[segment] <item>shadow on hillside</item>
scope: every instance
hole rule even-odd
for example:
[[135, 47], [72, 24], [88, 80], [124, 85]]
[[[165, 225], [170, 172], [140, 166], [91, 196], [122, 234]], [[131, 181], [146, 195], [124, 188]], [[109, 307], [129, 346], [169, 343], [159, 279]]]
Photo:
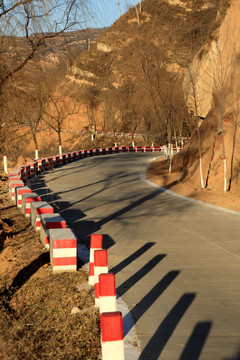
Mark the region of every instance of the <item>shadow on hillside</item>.
[[9, 304], [10, 301], [16, 292], [35, 274], [43, 265], [48, 264], [50, 260], [49, 257], [49, 252], [45, 252], [41, 254], [38, 257], [32, 261], [26, 266], [20, 270], [14, 278], [11, 285], [10, 285], [8, 289], [1, 293], [0, 296], [2, 298], [2, 302], [6, 309], [10, 312], [12, 312], [11, 308]]

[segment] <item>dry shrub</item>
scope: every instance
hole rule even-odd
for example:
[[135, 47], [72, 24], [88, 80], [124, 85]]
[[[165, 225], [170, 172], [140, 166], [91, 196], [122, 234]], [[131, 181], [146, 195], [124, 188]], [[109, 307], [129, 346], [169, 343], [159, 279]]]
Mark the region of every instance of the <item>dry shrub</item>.
[[[80, 292], [75, 287], [76, 284], [86, 281], [86, 276], [81, 270], [77, 274], [73, 273], [66, 273], [54, 275], [52, 274], [45, 278], [33, 278], [23, 286], [13, 296], [7, 307], [7, 301], [3, 303], [0, 309], [1, 314], [0, 319], [0, 332], [2, 339], [0, 346], [0, 350], [4, 355], [4, 359], [63, 359], [97, 359], [100, 351], [99, 332], [99, 317], [98, 312], [94, 307], [93, 299], [86, 290]], [[79, 313], [71, 315], [71, 309], [76, 306], [81, 310]]]

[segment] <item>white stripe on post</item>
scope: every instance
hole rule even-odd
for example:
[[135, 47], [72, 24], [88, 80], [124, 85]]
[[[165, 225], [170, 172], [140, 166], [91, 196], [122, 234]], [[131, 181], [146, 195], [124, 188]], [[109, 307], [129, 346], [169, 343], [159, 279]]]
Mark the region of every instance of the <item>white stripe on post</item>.
[[108, 274], [100, 274], [99, 277], [99, 308], [100, 314], [104, 312], [113, 312], [117, 310], [116, 297], [116, 292], [115, 275], [111, 273], [106, 273]]
[[107, 250], [95, 250], [94, 253], [94, 280], [95, 300], [95, 305], [98, 306], [99, 306], [99, 275], [105, 273], [103, 274], [108, 273], [108, 259]]
[[107, 312], [100, 314], [100, 320], [101, 338], [102, 356], [102, 360], [125, 360], [124, 353], [123, 328], [123, 323], [122, 316], [121, 312]]
[[3, 157], [4, 171], [7, 175], [8, 173], [7, 161], [7, 157], [5, 154]]
[[92, 234], [90, 240], [90, 247], [89, 266], [89, 279], [88, 281], [89, 285], [94, 286], [94, 251], [96, 250], [100, 250], [102, 249], [102, 245], [103, 235], [99, 234]]

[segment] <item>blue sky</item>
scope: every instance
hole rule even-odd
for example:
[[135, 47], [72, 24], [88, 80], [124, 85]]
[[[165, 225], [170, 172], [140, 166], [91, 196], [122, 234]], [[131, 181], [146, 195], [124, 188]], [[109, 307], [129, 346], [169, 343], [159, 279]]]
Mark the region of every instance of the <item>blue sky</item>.
[[[118, 0], [93, 0], [92, 5], [94, 16], [91, 20], [90, 16], [87, 22], [87, 27], [91, 27], [98, 28], [107, 27], [112, 25], [114, 21], [116, 21], [120, 16], [120, 12], [118, 4]], [[122, 14], [123, 14], [131, 7], [135, 5], [135, 0], [119, 0], [120, 6], [121, 6]]]

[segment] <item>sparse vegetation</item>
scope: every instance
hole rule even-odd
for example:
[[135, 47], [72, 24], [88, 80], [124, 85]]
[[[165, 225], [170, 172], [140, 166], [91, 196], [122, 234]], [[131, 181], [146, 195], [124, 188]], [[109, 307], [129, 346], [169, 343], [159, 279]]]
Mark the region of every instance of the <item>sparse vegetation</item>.
[[[49, 254], [45, 250], [39, 240], [38, 236], [30, 226], [28, 221], [11, 202], [8, 196], [7, 183], [1, 182], [0, 206], [1, 210], [0, 229], [0, 260], [1, 264], [0, 273], [0, 357], [7, 360], [16, 359], [48, 359], [52, 358], [59, 359], [98, 359], [100, 351], [99, 314], [94, 305], [94, 299], [86, 288], [81, 290], [76, 287], [87, 281], [87, 276], [81, 269], [76, 273], [70, 273], [52, 274], [49, 264]], [[79, 307], [79, 313], [71, 314], [72, 307]]]

